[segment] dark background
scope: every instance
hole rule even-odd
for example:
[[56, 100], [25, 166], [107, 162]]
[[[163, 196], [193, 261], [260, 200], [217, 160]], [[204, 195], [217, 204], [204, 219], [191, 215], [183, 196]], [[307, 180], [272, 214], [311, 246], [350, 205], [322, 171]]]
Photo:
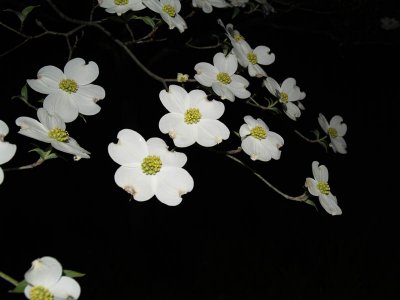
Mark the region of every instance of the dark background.
[[[57, 258], [65, 268], [82, 272], [87, 275], [77, 279], [83, 289], [80, 299], [393, 299], [399, 298], [398, 285], [399, 250], [395, 245], [398, 234], [395, 209], [398, 199], [394, 189], [397, 132], [394, 128], [395, 105], [398, 101], [398, 62], [400, 29], [389, 31], [380, 28], [380, 17], [400, 17], [394, 1], [301, 1], [295, 3], [273, 1], [277, 13], [265, 16], [259, 13], [241, 14], [231, 21], [231, 10], [215, 9], [209, 16], [198, 10], [187, 22], [189, 29], [182, 34], [163, 25], [158, 36], [169, 38], [164, 42], [135, 45], [133, 51], [149, 69], [163, 77], [174, 78], [177, 72], [187, 73], [193, 78], [195, 64], [202, 61], [211, 63], [213, 55], [221, 48], [205, 50], [189, 49], [184, 46], [191, 36], [197, 45], [208, 45], [211, 33], [224, 34], [214, 20], [219, 16], [226, 24], [230, 22], [244, 35], [251, 46], [267, 45], [276, 56], [275, 62], [263, 69], [279, 82], [293, 76], [307, 96], [302, 102], [306, 108], [298, 121], [252, 108], [238, 99], [233, 103], [225, 101], [226, 111], [221, 120], [233, 131], [238, 131], [246, 114], [262, 118], [272, 129], [286, 139], [280, 161], [252, 162], [243, 153], [238, 156], [280, 189], [291, 195], [302, 194], [305, 177], [312, 177], [311, 164], [314, 159], [329, 167], [331, 188], [344, 212], [342, 216], [330, 216], [317, 204], [318, 212], [311, 206], [286, 200], [272, 191], [249, 171], [225, 157], [195, 145], [180, 150], [189, 157], [185, 167], [195, 179], [194, 190], [183, 197], [183, 201], [178, 207], [168, 207], [154, 198], [142, 204], [133, 200], [115, 184], [113, 177], [118, 166], [107, 154], [107, 144], [116, 141], [117, 132], [125, 127], [136, 130], [147, 139], [157, 135], [173, 147], [173, 143], [158, 130], [158, 121], [166, 112], [157, 95], [164, 87], [143, 73], [112, 40], [93, 28], [87, 28], [72, 55], [99, 64], [100, 75], [94, 83], [106, 88], [106, 98], [98, 103], [102, 108], [99, 114], [67, 124], [68, 132], [86, 149], [92, 153], [91, 159], [74, 162], [71, 156], [61, 154], [63, 159], [52, 160], [35, 169], [5, 173], [5, 180], [0, 187], [1, 270], [20, 281], [34, 259], [48, 255]], [[17, 99], [11, 100], [30, 77], [34, 79], [41, 66], [52, 65], [63, 68], [68, 59], [68, 49], [62, 36], [46, 36], [31, 41], [1, 58], [0, 116], [11, 128], [6, 140], [18, 146], [16, 156], [1, 168], [23, 165], [36, 161], [37, 155], [28, 152], [36, 141], [18, 134], [15, 119], [23, 115], [35, 118], [35, 112]], [[292, 130], [297, 129], [308, 136], [310, 130], [319, 129], [317, 118], [321, 111], [328, 119], [337, 114], [342, 116], [349, 129], [345, 137], [349, 154], [343, 155], [324, 152], [323, 148], [300, 139]], [[1, 1], [1, 8], [21, 9], [28, 5], [41, 5], [26, 21], [24, 32], [30, 36], [40, 32], [34, 22], [39, 18], [49, 30], [64, 32], [75, 26], [62, 21], [44, 1], [28, 2]], [[74, 18], [87, 18], [92, 1], [53, 1]], [[1, 54], [23, 40], [0, 25]], [[120, 39], [127, 38], [123, 24], [108, 22], [103, 24]], [[6, 293], [13, 287], [4, 280], [0, 285], [0, 299], [20, 299], [25, 296]], [[0, 22], [18, 28], [18, 18], [0, 10]], [[227, 150], [238, 146], [238, 141], [232, 133], [231, 138], [214, 149]], [[43, 96], [29, 88], [29, 97], [34, 105]], [[182, 16], [190, 13], [190, 2], [184, 2]], [[111, 16], [98, 9], [94, 17], [103, 18]], [[250, 91], [262, 82], [251, 80]], [[187, 83], [187, 90], [200, 87], [195, 83]], [[138, 21], [133, 23], [139, 31], [144, 29]]]

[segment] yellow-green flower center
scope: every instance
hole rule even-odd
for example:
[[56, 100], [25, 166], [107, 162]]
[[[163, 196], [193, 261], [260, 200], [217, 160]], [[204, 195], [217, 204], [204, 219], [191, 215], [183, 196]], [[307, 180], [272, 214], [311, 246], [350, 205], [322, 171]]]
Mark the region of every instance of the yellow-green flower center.
[[74, 80], [68, 79], [64, 79], [60, 81], [59, 86], [60, 89], [70, 94], [72, 93], [76, 93], [78, 89], [78, 85], [77, 84]]
[[328, 183], [327, 182], [323, 182], [321, 181], [317, 183], [317, 187], [320, 192], [325, 195], [328, 195], [330, 192], [330, 187]]
[[280, 93], [280, 97], [279, 101], [285, 104], [289, 103], [288, 102], [288, 95], [286, 93], [282, 92]]
[[257, 64], [257, 55], [253, 52], [249, 52], [247, 55], [247, 57], [250, 63], [254, 65], [255, 64]]
[[232, 82], [230, 75], [225, 72], [219, 72], [217, 76], [217, 80], [224, 84], [228, 84]]
[[46, 288], [42, 286], [36, 286], [32, 288], [29, 294], [31, 300], [53, 300], [53, 296], [51, 292]]
[[59, 128], [53, 128], [53, 129], [49, 131], [48, 136], [51, 138], [56, 140], [60, 142], [65, 142], [69, 139], [69, 135], [68, 132]]
[[243, 36], [239, 34], [235, 34], [233, 37], [236, 42], [241, 42], [239, 41], [244, 40], [244, 37]]
[[329, 129], [328, 127], [328, 133], [331, 138], [336, 138], [338, 135], [337, 130], [334, 128], [330, 127]]
[[197, 108], [191, 108], [187, 110], [186, 111], [184, 115], [184, 119], [185, 123], [190, 124], [195, 124], [199, 122], [202, 116], [202, 115], [199, 109]]
[[264, 128], [260, 126], [255, 126], [257, 127], [252, 128], [250, 132], [253, 137], [260, 140], [265, 139], [267, 137], [267, 133], [265, 129]]
[[166, 13], [171, 17], [175, 17], [176, 13], [176, 12], [173, 6], [172, 6], [168, 4], [167, 4], [163, 6], [162, 10]]
[[157, 174], [160, 170], [162, 166], [162, 162], [159, 156], [154, 155], [150, 155], [146, 157], [143, 160], [141, 165], [143, 173], [147, 175], [153, 175]]
[[129, 0], [114, 0], [114, 4], [117, 5], [127, 5], [129, 2]]

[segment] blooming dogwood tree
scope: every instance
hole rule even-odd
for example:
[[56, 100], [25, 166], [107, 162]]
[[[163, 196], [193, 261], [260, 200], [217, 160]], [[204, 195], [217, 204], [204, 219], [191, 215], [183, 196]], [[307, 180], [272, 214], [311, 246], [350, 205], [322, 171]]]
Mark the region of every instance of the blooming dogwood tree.
[[[212, 176], [211, 167], [206, 167], [208, 162], [192, 152], [201, 149], [223, 155], [244, 167], [283, 198], [316, 207], [320, 206], [330, 215], [341, 215], [342, 211], [328, 184], [328, 168], [314, 159], [312, 163], [313, 178], [303, 174], [299, 181], [306, 184], [297, 184], [299, 191], [297, 196], [289, 195], [266, 179], [265, 165], [279, 164], [286, 147], [304, 147], [299, 140], [291, 144], [288, 132], [303, 119], [315, 121], [315, 116], [310, 116], [301, 102], [307, 94], [299, 89], [295, 78], [271, 73], [279, 55], [267, 35], [265, 45], [254, 39], [237, 20], [242, 16], [260, 14], [264, 17], [277, 12], [267, 0], [97, 0], [84, 19], [81, 15], [74, 17], [63, 11], [62, 1], [44, 0], [40, 6], [29, 6], [20, 11], [14, 10], [20, 22], [19, 26], [1, 21], [0, 27], [24, 40], [1, 53], [0, 60], [36, 39], [61, 37], [66, 40], [67, 59], [56, 51], [52, 54], [65, 61], [63, 69], [58, 68], [52, 58], [41, 58], [41, 66], [36, 75], [22, 76], [23, 85], [13, 98], [23, 100], [28, 111], [17, 110], [11, 130], [5, 122], [0, 120], [0, 189], [9, 181], [4, 182], [4, 172], [34, 168], [65, 153], [73, 155], [65, 159], [78, 161], [82, 158], [96, 165], [96, 172], [91, 171], [85, 186], [89, 188], [101, 189], [97, 179], [107, 180], [116, 195], [126, 195], [138, 202], [145, 202], [156, 197], [155, 204], [165, 207], [196, 205], [189, 201], [193, 189], [208, 189], [195, 181], [198, 175], [190, 170], [192, 162], [201, 163], [204, 170]], [[56, 258], [45, 256], [33, 261], [23, 280], [17, 281], [1, 271], [0, 276], [15, 286], [14, 292], [24, 293], [27, 299], [79, 299], [81, 292], [80, 284], [73, 278], [77, 273], [66, 272]], [[328, 150], [327, 139], [333, 152], [320, 154], [347, 154], [347, 145], [343, 137], [348, 129], [340, 115], [334, 115], [329, 122], [321, 112], [317, 121], [326, 136], [321, 137], [317, 129], [315, 139], [310, 139], [298, 131], [293, 131], [308, 142], [321, 144]], [[3, 168], [12, 158], [25, 160], [17, 146], [3, 139], [10, 133], [29, 138], [24, 143], [39, 143], [29, 147], [19, 141], [18, 147], [39, 154], [38, 161], [20, 166]], [[26, 30], [25, 23], [32, 11], [43, 10], [47, 15], [46, 7], [53, 14], [50, 19], [39, 15], [32, 26], [34, 30]], [[108, 110], [113, 109], [114, 119], [86, 120], [97, 115], [102, 118], [103, 108], [97, 104], [107, 96]], [[79, 137], [85, 135], [88, 124], [92, 129], [86, 138], [92, 141], [90, 152], [80, 146], [70, 134]], [[133, 112], [115, 108], [124, 101], [137, 102], [138, 110]], [[94, 47], [93, 51], [77, 51], [84, 37], [92, 35], [88, 43]], [[131, 73], [160, 85], [156, 88], [141, 85]], [[107, 64], [112, 66], [109, 77], [100, 77], [100, 70]], [[114, 63], [121, 55], [130, 60], [135, 66]], [[230, 12], [223, 16], [227, 26], [218, 15], [211, 23], [202, 20], [214, 17], [219, 12]], [[51, 29], [50, 20], [62, 22], [66, 27]], [[199, 41], [202, 34], [214, 42], [203, 46]], [[133, 125], [135, 117], [148, 121], [145, 126]], [[110, 61], [98, 60], [97, 51], [101, 51]], [[106, 156], [111, 166], [97, 160], [100, 155]], [[149, 112], [141, 110], [143, 103], [151, 103]], [[155, 128], [155, 132], [147, 140], [144, 133]], [[164, 59], [169, 46], [172, 50], [172, 58]], [[114, 174], [113, 179], [101, 177], [103, 173]], [[169, 66], [157, 70], [161, 60]], [[151, 45], [155, 51], [147, 53], [146, 45]], [[201, 13], [200, 24], [192, 17]], [[181, 48], [194, 53], [182, 55]], [[4, 120], [5, 112], [2, 108], [0, 118]], [[275, 78], [286, 78], [279, 84]], [[204, 55], [198, 54], [203, 50], [209, 51]], [[294, 70], [280, 70], [283, 74]], [[108, 140], [101, 144], [101, 138]], [[81, 168], [80, 162], [74, 167]], [[308, 85], [305, 90], [313, 90]]]

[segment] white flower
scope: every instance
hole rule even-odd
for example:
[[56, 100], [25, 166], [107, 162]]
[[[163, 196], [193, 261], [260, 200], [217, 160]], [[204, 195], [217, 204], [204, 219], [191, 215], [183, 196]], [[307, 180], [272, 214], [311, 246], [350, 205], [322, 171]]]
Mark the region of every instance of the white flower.
[[216, 53], [213, 58], [213, 65], [203, 62], [199, 63], [195, 65], [195, 71], [198, 73], [193, 77], [201, 84], [208, 87], [212, 87], [214, 92], [223, 99], [227, 99], [233, 102], [235, 100], [235, 96], [241, 99], [249, 98], [251, 94], [246, 88], [248, 87], [249, 83], [245, 78], [239, 75], [235, 74], [238, 64], [236, 56], [232, 54], [229, 54], [225, 57], [224, 53]]
[[179, 0], [143, 0], [143, 4], [153, 11], [160, 14], [161, 18], [167, 23], [170, 29], [177, 27], [181, 34], [186, 28], [187, 30], [187, 25], [184, 19], [178, 14], [181, 9], [181, 4]]
[[[283, 81], [282, 85], [279, 85], [273, 77], [268, 77], [264, 80], [264, 84], [270, 93], [277, 97], [279, 101], [283, 105], [283, 109], [286, 115], [293, 120], [295, 120], [300, 117], [301, 113], [300, 108], [294, 103], [298, 103], [299, 100], [303, 100], [305, 98], [306, 94], [300, 91], [300, 88], [296, 84], [296, 80], [293, 78], [288, 78]], [[305, 107], [301, 105], [302, 110]]]
[[16, 152], [16, 145], [4, 141], [4, 137], [9, 133], [9, 129], [7, 125], [4, 121], [0, 120], [0, 183], [1, 185], [4, 179], [4, 173], [1, 167], [1, 165], [6, 163], [12, 159]]
[[126, 12], [130, 10], [134, 11], [138, 11], [144, 9], [145, 7], [142, 2], [141, 0], [98, 0], [100, 7], [105, 8], [105, 11], [109, 13], [115, 13], [120, 16], [121, 15]]
[[201, 145], [207, 147], [213, 146], [229, 138], [230, 133], [228, 128], [221, 122], [218, 119], [223, 115], [225, 108], [223, 103], [218, 101], [213, 100], [209, 101], [204, 91], [200, 90], [193, 90], [188, 93], [185, 89], [176, 85], [170, 85], [168, 93], [166, 90], [162, 90], [159, 95], [161, 101], [170, 113], [163, 116], [159, 122], [159, 127], [162, 133], [168, 133], [177, 147], [188, 147], [196, 142]]
[[192, 0], [192, 3], [193, 7], [198, 7], [202, 9], [204, 13], [210, 13], [213, 11], [213, 7], [222, 8], [228, 7], [230, 5], [224, 0]]
[[347, 153], [346, 147], [347, 148], [346, 142], [343, 137], [347, 131], [347, 124], [343, 123], [343, 119], [341, 116], [337, 115], [331, 118], [330, 122], [328, 122], [324, 115], [320, 112], [318, 119], [320, 125], [323, 130], [329, 137], [331, 142], [330, 145], [334, 152], [336, 152], [343, 154]]
[[37, 112], [38, 121], [29, 117], [20, 117], [16, 119], [16, 124], [22, 128], [19, 131], [20, 134], [30, 137], [43, 142], [50, 143], [52, 147], [60, 151], [74, 155], [81, 158], [90, 158], [89, 152], [79, 146], [77, 142], [67, 133], [65, 123], [56, 115], [51, 115], [43, 108], [39, 108]]
[[145, 141], [141, 135], [135, 131], [128, 129], [123, 129], [118, 134], [118, 143], [109, 143], [108, 152], [111, 158], [117, 163], [121, 165], [117, 170], [114, 177], [116, 184], [132, 195], [135, 200], [140, 201], [147, 201], [155, 195], [161, 202], [171, 206], [178, 205], [182, 200], [182, 196], [192, 190], [194, 185], [193, 178], [183, 167], [188, 159], [184, 153], [169, 151], [165, 142], [159, 138], [155, 137]]
[[268, 127], [264, 121], [258, 118], [257, 120], [252, 117], [248, 115], [244, 117], [245, 123], [240, 128], [239, 133], [242, 139], [241, 146], [245, 153], [249, 155], [252, 160], [268, 161], [272, 159], [271, 158], [276, 160], [280, 158], [281, 152], [279, 149], [284, 145], [284, 141], [282, 137], [278, 134], [274, 132], [270, 131]]
[[312, 167], [313, 178], [306, 178], [305, 186], [307, 187], [310, 194], [314, 196], [318, 196], [321, 205], [329, 214], [334, 215], [341, 215], [342, 213], [341, 209], [337, 204], [337, 200], [335, 196], [331, 194], [330, 187], [328, 181], [329, 177], [328, 170], [324, 165], [319, 166], [319, 162], [313, 160]]
[[69, 300], [75, 300], [79, 298], [81, 291], [80, 286], [76, 280], [70, 277], [62, 276], [63, 271], [60, 263], [53, 257], [46, 256], [33, 261], [30, 269], [25, 274], [25, 279], [28, 284], [25, 288], [24, 293], [27, 298], [33, 300], [46, 299]]
[[270, 48], [263, 46], [257, 46], [254, 50], [249, 46], [245, 47], [244, 46], [245, 61], [238, 61], [243, 67], [247, 67], [250, 76], [255, 77], [267, 77], [267, 75], [260, 65], [268, 65], [272, 64], [275, 60], [275, 55], [272, 53], [270, 53]]
[[238, 30], [234, 30], [232, 24], [227, 24], [225, 27], [223, 23], [219, 18], [217, 21], [219, 25], [220, 25], [225, 29], [226, 33], [227, 36], [231, 43], [233, 48], [232, 50], [234, 54], [235, 54], [240, 65], [246, 65], [248, 48], [249, 49], [251, 49], [250, 45], [246, 42], [245, 38], [240, 33]]
[[388, 17], [382, 17], [380, 20], [381, 24], [381, 28], [385, 30], [393, 30], [399, 28], [400, 28], [400, 23], [397, 19]]
[[249, 1], [250, 0], [229, 0], [230, 4], [235, 7], [245, 7], [246, 5]]
[[77, 118], [79, 113], [86, 115], [92, 115], [96, 114], [100, 111], [100, 107], [95, 103], [105, 97], [105, 92], [103, 88], [99, 86], [91, 84], [98, 76], [99, 72], [97, 64], [91, 61], [87, 65], [82, 58], [75, 58], [67, 62], [64, 68], [64, 72], [58, 68], [53, 66], [46, 66], [40, 69], [37, 75], [38, 79], [28, 79], [27, 82], [32, 89], [40, 93], [47, 94], [42, 106], [52, 114], [57, 114], [62, 118], [64, 122], [72, 122]]

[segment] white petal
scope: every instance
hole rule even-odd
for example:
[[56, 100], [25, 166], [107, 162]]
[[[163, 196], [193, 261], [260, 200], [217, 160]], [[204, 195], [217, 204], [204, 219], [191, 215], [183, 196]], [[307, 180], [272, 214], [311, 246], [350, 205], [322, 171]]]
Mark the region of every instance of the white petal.
[[78, 91], [75, 93], [78, 95], [82, 95], [86, 97], [90, 98], [95, 102], [105, 98], [105, 89], [100, 86], [92, 84], [90, 84], [83, 86], [79, 86]]
[[95, 62], [91, 61], [87, 64], [85, 62], [82, 58], [75, 58], [69, 61], [68, 61], [64, 68], [65, 75], [68, 79], [72, 79], [76, 81], [80, 85], [86, 85], [91, 83], [97, 78], [99, 74], [99, 70], [98, 66]]
[[4, 173], [0, 165], [0, 183], [1, 185], [4, 180]]
[[306, 178], [305, 186], [307, 187], [311, 195], [315, 196], [319, 196], [321, 193], [317, 187], [318, 182], [314, 179], [309, 177], [310, 178]]
[[30, 269], [26, 272], [24, 277], [27, 282], [33, 286], [40, 285], [44, 287], [48, 288], [55, 284], [61, 277], [62, 273], [62, 267], [60, 263], [56, 259], [52, 257], [47, 256], [34, 260]]
[[327, 195], [325, 195], [323, 194], [319, 196], [319, 200], [321, 205], [325, 210], [328, 213], [332, 215], [341, 215], [342, 213], [342, 211], [338, 205], [337, 204], [337, 198], [330, 193]]
[[188, 101], [186, 101], [187, 91], [182, 88], [178, 86], [172, 85], [169, 88], [168, 93], [166, 90], [162, 90], [159, 94], [159, 99], [160, 97], [161, 102], [168, 111], [170, 112], [183, 114], [186, 110], [188, 106]]
[[0, 120], [0, 136], [4, 136], [3, 137], [7, 135], [9, 132], [9, 128], [8, 126], [4, 121]]
[[81, 291], [80, 285], [78, 283], [75, 279], [69, 277], [63, 276], [62, 276], [58, 282], [53, 286], [52, 286], [50, 290], [56, 300], [57, 298], [62, 299], [70, 299], [70, 297], [73, 299], [78, 299], [80, 295]]
[[275, 60], [275, 54], [271, 53], [270, 52], [270, 48], [269, 48], [265, 46], [259, 46], [255, 48], [253, 52], [257, 55], [257, 63], [263, 65], [268, 65], [272, 64]]
[[48, 95], [45, 99], [43, 103], [43, 107], [51, 114], [57, 114], [63, 121], [68, 123], [73, 121], [77, 118], [79, 113], [77, 104], [73, 100], [67, 93], [63, 92], [59, 92], [57, 93]]
[[131, 194], [135, 200], [140, 201], [146, 201], [153, 197], [155, 193], [154, 190], [155, 183], [157, 178], [155, 176], [157, 175], [146, 175], [142, 173], [142, 170], [140, 164], [135, 167], [128, 167], [122, 166], [118, 168], [115, 174], [114, 178], [117, 185], [125, 190]]
[[80, 148], [79, 144], [72, 138], [70, 136], [67, 142], [61, 142], [54, 140], [51, 141], [51, 145], [56, 149], [63, 152], [77, 156], [83, 158], [90, 158], [89, 154], [91, 153], [81, 147]]
[[162, 11], [162, 7], [160, 3], [160, 1], [154, 0], [143, 0], [143, 4], [146, 6], [151, 10], [157, 13], [161, 13]]
[[268, 131], [267, 138], [272, 145], [274, 145], [274, 147], [279, 148], [283, 146], [284, 144], [284, 139], [278, 134], [274, 132], [270, 131]]
[[30, 87], [34, 90], [40, 93], [47, 94], [53, 93], [59, 91], [59, 84], [62, 79], [66, 79], [63, 73], [59, 68], [52, 66], [45, 66], [38, 71], [37, 75], [38, 79], [28, 79], [27, 82]]
[[158, 182], [155, 193], [156, 197], [163, 203], [171, 206], [175, 206], [182, 202], [182, 195], [183, 195], [193, 190], [194, 182], [192, 176], [185, 170], [181, 168], [166, 167], [161, 170], [158, 176]]
[[326, 133], [328, 132], [329, 124], [327, 120], [323, 114], [321, 113], [319, 113], [318, 122], [324, 132]]
[[163, 167], [176, 167], [181, 168], [186, 164], [187, 160], [187, 156], [183, 153], [175, 151], [165, 151], [160, 155], [163, 165]]
[[197, 63], [194, 68], [197, 73], [194, 77], [199, 83], [205, 86], [209, 87], [213, 84], [212, 83], [216, 81], [217, 73], [218, 75], [218, 70], [212, 65], [208, 63]]
[[245, 120], [246, 124], [248, 124], [251, 129], [257, 126], [258, 125], [258, 121], [251, 116], [250, 115], [246, 115], [244, 118], [244, 122]]
[[214, 66], [218, 69], [219, 72], [224, 72], [230, 75], [234, 74], [236, 72], [237, 68], [238, 65], [236, 56], [232, 54], [228, 54], [225, 58], [225, 56], [222, 52], [215, 54], [213, 58], [213, 62]]
[[110, 8], [116, 6], [115, 2], [113, 1], [115, 0], [98, 0], [98, 2], [100, 6], [100, 7], [105, 8]]
[[267, 77], [267, 76], [266, 72], [262, 69], [262, 67], [257, 64], [253, 65], [254, 64], [249, 64], [248, 67], [248, 71], [250, 76], [253, 77], [261, 78], [262, 77]]
[[61, 118], [56, 115], [53, 115], [49, 114], [47, 110], [43, 108], [39, 108], [37, 112], [38, 120], [39, 118], [40, 123], [44, 125], [44, 127], [48, 129], [52, 129], [56, 128], [64, 130], [66, 129], [66, 125], [65, 124], [61, 119]]
[[251, 133], [250, 128], [248, 124], [245, 124], [241, 125], [239, 132], [239, 135], [242, 137], [244, 137], [250, 134]]
[[189, 106], [188, 104], [187, 108], [191, 107], [197, 107], [203, 103], [207, 103], [211, 102], [207, 99], [207, 97], [206, 93], [202, 90], [194, 89], [196, 90], [191, 90], [188, 94], [189, 102]]
[[177, 127], [181, 126], [184, 121], [183, 117], [184, 116], [178, 113], [168, 113], [162, 117], [159, 122], [159, 128], [162, 133], [167, 134], [171, 133], [171, 137], [173, 138], [174, 137], [172, 133], [175, 132]]
[[117, 136], [118, 142], [116, 143], [110, 143], [108, 147], [108, 152], [110, 156], [115, 162], [119, 164], [128, 166], [141, 164], [142, 160], [148, 155], [148, 147], [146, 142], [140, 134], [130, 129], [124, 129], [119, 132]]
[[347, 130], [347, 126], [345, 123], [341, 123], [343, 122], [343, 118], [341, 116], [337, 115], [335, 115], [330, 121], [330, 127], [332, 127], [336, 129], [339, 136], [343, 136], [346, 134]]
[[44, 127], [45, 126], [36, 120], [28, 117], [20, 117], [16, 119], [16, 125], [20, 126], [21, 128], [18, 133], [44, 142], [50, 143], [52, 140], [48, 135], [48, 129]]
[[296, 86], [296, 80], [293, 78], [288, 78], [284, 80], [281, 86], [281, 90], [287, 94], [291, 93]]
[[154, 137], [147, 140], [148, 151], [148, 155], [160, 155], [167, 151], [168, 151], [168, 147], [164, 140]]
[[328, 170], [325, 165], [321, 165], [319, 166], [318, 167], [319, 163], [315, 161], [312, 164], [312, 169], [314, 178], [319, 182], [326, 182], [327, 184], [329, 177]]
[[346, 142], [343, 137], [339, 136], [335, 138], [331, 138], [331, 142], [332, 146], [336, 153], [337, 152], [342, 154], [346, 154], [347, 153], [346, 146], [347, 148]]
[[220, 82], [216, 82], [212, 84], [212, 88], [215, 93], [223, 100], [226, 99], [232, 102], [235, 100], [235, 96], [231, 90], [225, 85], [218, 83]]
[[11, 160], [13, 156], [14, 156], [16, 152], [17, 146], [8, 142], [1, 142], [0, 140], [0, 165], [1, 165]]
[[287, 102], [284, 106], [285, 110], [284, 108], [285, 115], [286, 113], [291, 119], [295, 120], [301, 116], [301, 112], [297, 105], [291, 102]]
[[222, 102], [214, 100], [210, 101], [206, 100], [199, 103], [198, 107], [201, 112], [202, 116], [202, 118], [207, 119], [219, 119], [223, 114], [225, 110], [225, 106]]
[[78, 112], [84, 115], [91, 116], [96, 114], [100, 112], [101, 108], [100, 106], [96, 104], [93, 100], [93, 98], [84, 97], [83, 95], [76, 94], [71, 96], [73, 102], [77, 105], [78, 109]]
[[143, 9], [147, 7], [142, 4], [142, 1], [138, 0], [130, 0], [128, 4], [127, 3], [127, 8], [128, 6], [130, 10], [134, 11], [138, 11]]
[[288, 101], [292, 102], [295, 101], [304, 99], [306, 94], [303, 92], [301, 92], [299, 87], [297, 86], [296, 86], [289, 92], [288, 93]]
[[228, 128], [221, 122], [218, 120], [205, 119], [207, 120], [203, 120], [199, 123], [198, 130], [197, 143], [205, 147], [211, 147], [216, 145], [229, 138], [230, 132]]
[[172, 135], [173, 137], [173, 141], [176, 147], [187, 147], [194, 144], [196, 142], [198, 134], [197, 124], [187, 124], [183, 122], [179, 122], [181, 123], [177, 123], [172, 132], [169, 132], [171, 137]]
[[278, 97], [281, 90], [280, 86], [276, 81], [276, 80], [271, 77], [267, 77], [265, 81], [263, 82], [265, 86], [271, 94]]

